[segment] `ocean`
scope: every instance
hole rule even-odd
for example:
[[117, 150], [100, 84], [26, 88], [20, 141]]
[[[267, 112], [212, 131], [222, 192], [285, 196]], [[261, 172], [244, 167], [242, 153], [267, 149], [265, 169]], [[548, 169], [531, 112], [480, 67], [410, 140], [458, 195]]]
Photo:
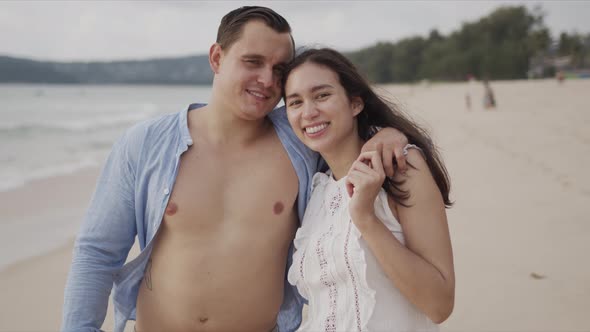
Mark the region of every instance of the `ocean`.
[[[207, 102], [211, 90], [210, 86], [139, 86], [35, 85], [0, 85], [0, 192], [5, 192], [4, 197], [11, 197], [9, 192], [33, 181], [76, 172], [86, 168], [101, 167], [114, 142], [128, 128], [140, 121], [168, 113], [178, 112], [194, 102]], [[75, 236], [80, 225], [85, 206], [74, 209], [65, 207], [53, 206], [51, 215], [40, 215], [26, 213], [20, 218], [15, 219], [0, 211], [0, 268], [27, 258], [41, 254], [65, 244]]]
[[114, 142], [127, 128], [140, 121], [163, 114], [175, 112], [187, 107], [191, 102], [207, 102], [211, 90], [210, 86], [137, 86], [37, 85], [0, 85], [0, 191], [6, 191], [23, 185], [32, 180], [71, 173], [86, 167], [100, 166]]

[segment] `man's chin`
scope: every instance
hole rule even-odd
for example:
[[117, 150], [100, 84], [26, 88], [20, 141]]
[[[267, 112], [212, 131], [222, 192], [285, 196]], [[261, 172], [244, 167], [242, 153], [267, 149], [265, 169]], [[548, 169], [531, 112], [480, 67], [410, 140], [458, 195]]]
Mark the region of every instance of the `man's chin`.
[[263, 117], [264, 116], [271, 112], [278, 105], [278, 101], [273, 103], [269, 101], [269, 102], [262, 104], [248, 105], [247, 104], [245, 108], [246, 112], [254, 114], [263, 114]]
[[243, 116], [249, 120], [257, 120], [262, 119], [272, 112], [273, 108], [265, 107], [267, 108], [255, 108], [249, 107], [251, 108], [247, 108], [242, 111]]

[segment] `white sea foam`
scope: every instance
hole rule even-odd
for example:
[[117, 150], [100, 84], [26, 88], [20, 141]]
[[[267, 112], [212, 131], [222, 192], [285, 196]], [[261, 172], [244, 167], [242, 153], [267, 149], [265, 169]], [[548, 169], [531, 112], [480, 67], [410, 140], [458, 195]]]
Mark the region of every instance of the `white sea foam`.
[[139, 113], [120, 114], [108, 115], [103, 115], [92, 117], [88, 117], [81, 119], [69, 119], [47, 120], [29, 118], [18, 121], [4, 122], [0, 122], [0, 134], [8, 132], [16, 133], [25, 131], [29, 132], [40, 131], [61, 131], [83, 133], [93, 130], [108, 129], [113, 127], [129, 125], [148, 118], [156, 113], [150, 112], [143, 112]]
[[9, 191], [27, 184], [29, 182], [41, 179], [70, 174], [80, 170], [99, 166], [101, 162], [101, 158], [97, 155], [93, 156], [89, 155], [84, 159], [77, 161], [68, 163], [53, 165], [42, 168], [31, 170], [11, 171], [6, 171], [0, 172], [0, 192], [4, 192]]

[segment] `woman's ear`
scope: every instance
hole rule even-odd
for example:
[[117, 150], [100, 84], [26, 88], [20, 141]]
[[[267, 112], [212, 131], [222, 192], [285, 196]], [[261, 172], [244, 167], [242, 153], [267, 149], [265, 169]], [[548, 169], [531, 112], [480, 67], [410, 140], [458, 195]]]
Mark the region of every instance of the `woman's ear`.
[[356, 116], [362, 112], [364, 108], [364, 102], [360, 96], [356, 96], [351, 99], [352, 108], [353, 112], [353, 116]]
[[216, 43], [210, 47], [209, 54], [209, 60], [210, 66], [214, 74], [218, 74], [221, 62], [222, 55], [223, 51], [220, 44]]

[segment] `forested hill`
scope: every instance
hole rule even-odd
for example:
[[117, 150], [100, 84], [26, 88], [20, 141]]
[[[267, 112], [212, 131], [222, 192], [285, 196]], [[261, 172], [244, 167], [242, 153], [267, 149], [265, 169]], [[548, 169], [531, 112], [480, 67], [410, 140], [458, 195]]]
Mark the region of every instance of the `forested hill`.
[[[359, 66], [372, 81], [380, 83], [391, 82], [409, 82], [423, 80], [442, 80], [447, 81], [464, 80], [470, 74], [477, 78], [502, 79], [517, 79], [526, 78], [531, 58], [538, 55], [543, 56], [554, 51], [555, 43], [543, 21], [543, 15], [539, 8], [531, 13], [524, 5], [515, 7], [500, 7], [490, 14], [474, 22], [463, 23], [461, 28], [445, 36], [433, 29], [427, 37], [417, 36], [400, 40], [396, 42], [383, 42], [371, 47], [350, 54], [351, 60]], [[564, 54], [572, 54], [570, 49], [558, 50]], [[578, 41], [582, 41], [581, 36], [573, 36]]]
[[67, 84], [71, 83], [90, 84], [210, 84], [212, 80], [212, 74], [206, 55], [175, 58], [130, 61], [96, 62], [45, 62], [4, 56], [0, 56], [0, 82], [5, 83], [60, 83]]
[[[563, 33], [553, 37], [544, 23], [544, 15], [540, 8], [530, 11], [524, 5], [499, 8], [477, 21], [463, 23], [460, 28], [446, 36], [433, 29], [427, 37], [417, 36], [403, 39], [396, 42], [381, 42], [371, 47], [348, 53], [348, 57], [375, 83], [412, 82], [423, 80], [452, 81], [463, 80], [471, 75], [479, 79], [519, 79], [526, 78], [533, 60], [538, 63], [551, 63], [544, 60], [559, 57], [567, 57], [572, 69], [590, 67], [590, 35], [572, 34]], [[70, 83], [93, 84], [211, 84], [212, 74], [206, 55], [137, 61], [73, 63], [44, 62], [0, 56], [0, 83]], [[542, 76], [552, 76], [555, 68], [543, 65]]]

